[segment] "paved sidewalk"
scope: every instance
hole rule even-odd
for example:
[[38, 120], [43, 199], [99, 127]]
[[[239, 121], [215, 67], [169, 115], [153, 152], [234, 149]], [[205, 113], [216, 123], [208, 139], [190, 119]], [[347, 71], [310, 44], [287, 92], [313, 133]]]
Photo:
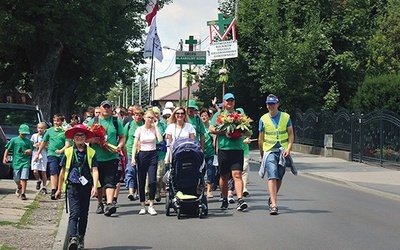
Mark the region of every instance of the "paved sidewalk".
[[[344, 184], [372, 193], [395, 199], [400, 200], [400, 170], [389, 169], [378, 166], [365, 164], [356, 162], [351, 162], [340, 159], [300, 153], [296, 152], [292, 152], [292, 157], [300, 175], [302, 175], [319, 178]], [[249, 156], [251, 161], [260, 163], [261, 161], [260, 155], [258, 150], [251, 150]]]

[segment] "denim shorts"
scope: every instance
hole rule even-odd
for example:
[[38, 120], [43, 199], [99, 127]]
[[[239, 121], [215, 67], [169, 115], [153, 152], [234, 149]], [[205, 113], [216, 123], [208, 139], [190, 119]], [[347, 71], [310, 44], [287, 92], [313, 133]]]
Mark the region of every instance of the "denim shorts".
[[48, 161], [48, 166], [50, 171], [50, 175], [58, 175], [60, 172], [61, 168], [60, 164], [61, 160], [61, 158], [54, 156], [49, 156], [47, 157]]
[[28, 180], [29, 178], [30, 168], [21, 168], [18, 170], [13, 170], [13, 179], [16, 183], [17, 182], [21, 180]]
[[278, 165], [280, 154], [280, 152], [270, 152], [270, 153], [267, 158], [266, 163], [266, 170], [268, 178], [268, 180], [271, 179], [275, 179], [282, 180], [285, 174], [285, 167], [283, 166]]

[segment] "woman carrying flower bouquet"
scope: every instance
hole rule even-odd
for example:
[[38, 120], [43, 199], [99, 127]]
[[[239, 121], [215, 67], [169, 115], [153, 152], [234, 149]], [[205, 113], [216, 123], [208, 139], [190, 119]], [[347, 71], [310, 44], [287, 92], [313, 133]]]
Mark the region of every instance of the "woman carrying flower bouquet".
[[228, 183], [231, 173], [234, 180], [234, 184], [237, 195], [237, 210], [240, 211], [246, 210], [248, 206], [243, 199], [243, 183], [242, 176], [244, 159], [243, 144], [243, 134], [246, 134], [250, 130], [249, 125], [250, 119], [243, 115], [236, 113], [235, 106], [235, 97], [231, 92], [224, 95], [223, 101], [224, 111], [218, 111], [213, 117], [210, 124], [209, 132], [217, 135], [218, 161], [220, 176], [220, 187], [223, 199], [221, 207], [222, 211], [228, 209]]
[[156, 144], [157, 140], [162, 142], [163, 138], [158, 127], [158, 121], [155, 117], [153, 110], [147, 110], [144, 115], [144, 125], [136, 129], [134, 136], [135, 137], [132, 152], [132, 159], [131, 164], [132, 166], [136, 165], [136, 161], [135, 156], [138, 150], [137, 160], [139, 183], [139, 194], [141, 206], [141, 210], [139, 211], [139, 215], [143, 215], [146, 214], [145, 199], [145, 190], [146, 178], [148, 174], [149, 198], [149, 204], [148, 213], [151, 215], [158, 215], [154, 207], [154, 202], [156, 191], [156, 179], [158, 159], [158, 154], [156, 148]]

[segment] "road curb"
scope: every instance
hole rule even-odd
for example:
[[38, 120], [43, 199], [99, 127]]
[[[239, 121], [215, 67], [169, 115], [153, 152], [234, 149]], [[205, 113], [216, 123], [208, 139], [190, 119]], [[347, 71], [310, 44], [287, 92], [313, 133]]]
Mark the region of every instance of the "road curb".
[[66, 249], [66, 245], [67, 229], [69, 214], [65, 212], [65, 203], [64, 203], [62, 216], [61, 217], [58, 228], [56, 237], [55, 238], [53, 245], [52, 250], [55, 250]]

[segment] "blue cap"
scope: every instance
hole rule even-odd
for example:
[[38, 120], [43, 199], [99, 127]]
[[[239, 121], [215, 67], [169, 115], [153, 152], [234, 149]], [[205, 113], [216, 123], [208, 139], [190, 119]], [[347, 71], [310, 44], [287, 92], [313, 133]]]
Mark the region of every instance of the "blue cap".
[[267, 105], [268, 103], [273, 104], [275, 104], [279, 102], [278, 98], [274, 97], [267, 97], [266, 101]]
[[223, 98], [225, 100], [231, 99], [235, 99], [235, 96], [231, 93], [226, 93]]

